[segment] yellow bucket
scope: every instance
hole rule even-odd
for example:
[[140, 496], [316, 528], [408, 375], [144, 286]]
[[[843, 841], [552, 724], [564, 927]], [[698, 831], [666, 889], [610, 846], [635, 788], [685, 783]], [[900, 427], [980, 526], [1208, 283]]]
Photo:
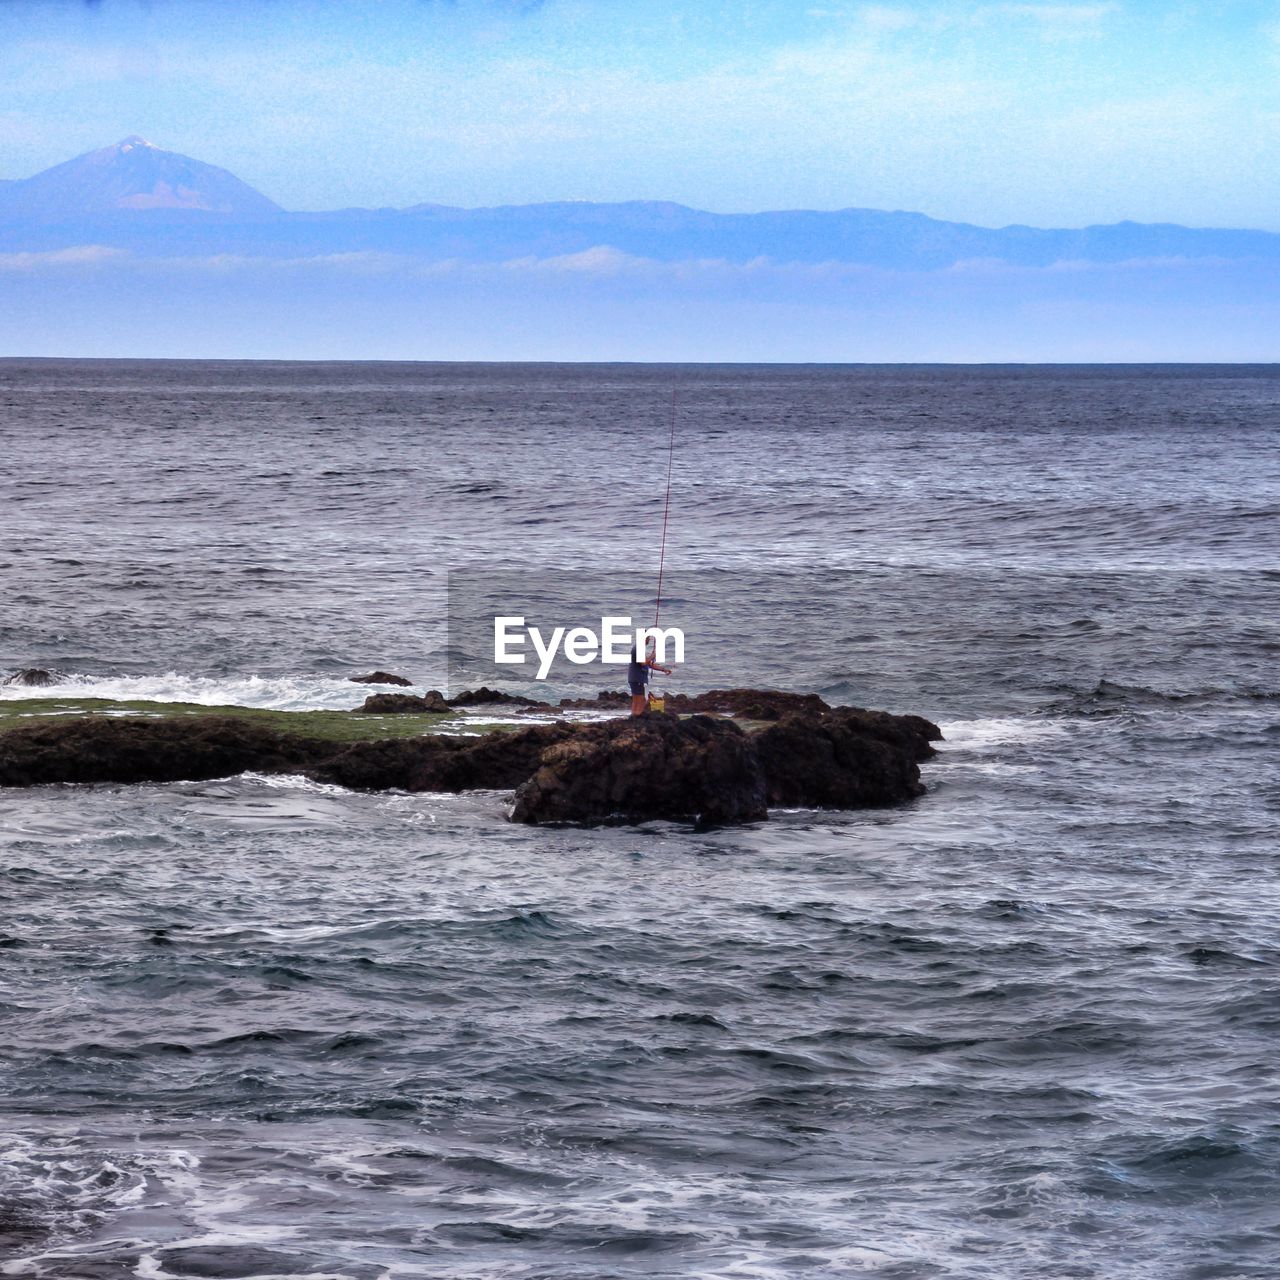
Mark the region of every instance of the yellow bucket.
[[648, 708], [649, 712], [658, 714], [665, 713], [665, 696], [651, 692], [648, 695]]

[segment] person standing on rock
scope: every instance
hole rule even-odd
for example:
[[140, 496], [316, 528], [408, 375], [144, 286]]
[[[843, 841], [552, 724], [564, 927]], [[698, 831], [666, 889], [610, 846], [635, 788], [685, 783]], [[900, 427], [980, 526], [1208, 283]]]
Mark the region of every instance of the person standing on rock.
[[656, 641], [651, 635], [647, 640], [644, 661], [639, 660], [637, 645], [632, 646], [628, 671], [628, 681], [631, 697], [631, 716], [639, 716], [645, 714], [647, 705], [647, 686], [650, 676], [650, 671], [655, 670], [668, 675], [672, 674], [672, 669], [658, 664], [655, 657]]

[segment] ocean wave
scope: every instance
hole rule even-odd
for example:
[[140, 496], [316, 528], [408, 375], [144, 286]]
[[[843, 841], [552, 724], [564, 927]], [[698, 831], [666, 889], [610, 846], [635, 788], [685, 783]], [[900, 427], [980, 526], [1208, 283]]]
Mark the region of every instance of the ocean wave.
[[[42, 686], [0, 684], [0, 700], [60, 698], [183, 703], [207, 706], [240, 706], [274, 710], [348, 710], [359, 705], [368, 694], [384, 686], [355, 684], [350, 679], [313, 673], [275, 676], [245, 675], [206, 676], [170, 671], [162, 674], [139, 676], [104, 676], [62, 672], [53, 673], [56, 683]], [[426, 692], [426, 686], [413, 686], [397, 691], [420, 694]]]
[[1060, 722], [1041, 718], [998, 717], [947, 722], [940, 725], [943, 733], [943, 753], [949, 750], [972, 752], [981, 752], [1011, 745], [1041, 741], [1063, 736], [1067, 731], [1066, 726]]
[[1094, 685], [1085, 687], [1070, 685], [1059, 686], [1062, 696], [1043, 708], [1050, 713], [1090, 716], [1110, 715], [1125, 711], [1153, 710], [1166, 708], [1189, 709], [1210, 705], [1260, 706], [1280, 700], [1280, 691], [1252, 685], [1232, 686], [1210, 684], [1186, 688], [1159, 688], [1147, 685], [1116, 682], [1103, 678]]

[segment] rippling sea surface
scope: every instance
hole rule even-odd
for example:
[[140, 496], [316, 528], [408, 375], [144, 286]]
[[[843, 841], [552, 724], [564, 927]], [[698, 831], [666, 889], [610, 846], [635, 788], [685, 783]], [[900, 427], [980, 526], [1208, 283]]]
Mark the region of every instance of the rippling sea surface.
[[445, 678], [444, 574], [591, 570], [651, 596], [672, 389], [679, 402], [668, 567], [679, 592], [719, 593], [740, 634], [689, 665], [685, 689], [750, 682], [931, 716], [948, 738], [915, 804], [867, 813], [787, 812], [750, 828], [527, 829], [505, 823], [506, 795], [363, 795], [280, 776], [143, 787], [62, 787], [0, 792], [0, 1276], [238, 1278], [966, 1277], [975, 1280], [1236, 1280], [1280, 1275], [1280, 678], [1280, 371], [1273, 367], [875, 368], [0, 362], [0, 666], [56, 668], [62, 693], [303, 708], [355, 706], [365, 693], [345, 677], [378, 666], [432, 685]]

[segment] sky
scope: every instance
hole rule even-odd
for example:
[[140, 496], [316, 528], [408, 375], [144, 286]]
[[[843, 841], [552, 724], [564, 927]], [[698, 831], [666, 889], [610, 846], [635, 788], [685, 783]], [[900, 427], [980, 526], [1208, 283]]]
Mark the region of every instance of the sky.
[[909, 210], [986, 225], [1073, 226], [1126, 219], [1280, 230], [1280, 0], [1160, 4], [1121, 0], [845, 4], [837, 0], [451, 0], [0, 0], [0, 177], [19, 178], [132, 133], [230, 170], [289, 209], [434, 203], [474, 206], [562, 199], [667, 199], [714, 211], [862, 207]]

